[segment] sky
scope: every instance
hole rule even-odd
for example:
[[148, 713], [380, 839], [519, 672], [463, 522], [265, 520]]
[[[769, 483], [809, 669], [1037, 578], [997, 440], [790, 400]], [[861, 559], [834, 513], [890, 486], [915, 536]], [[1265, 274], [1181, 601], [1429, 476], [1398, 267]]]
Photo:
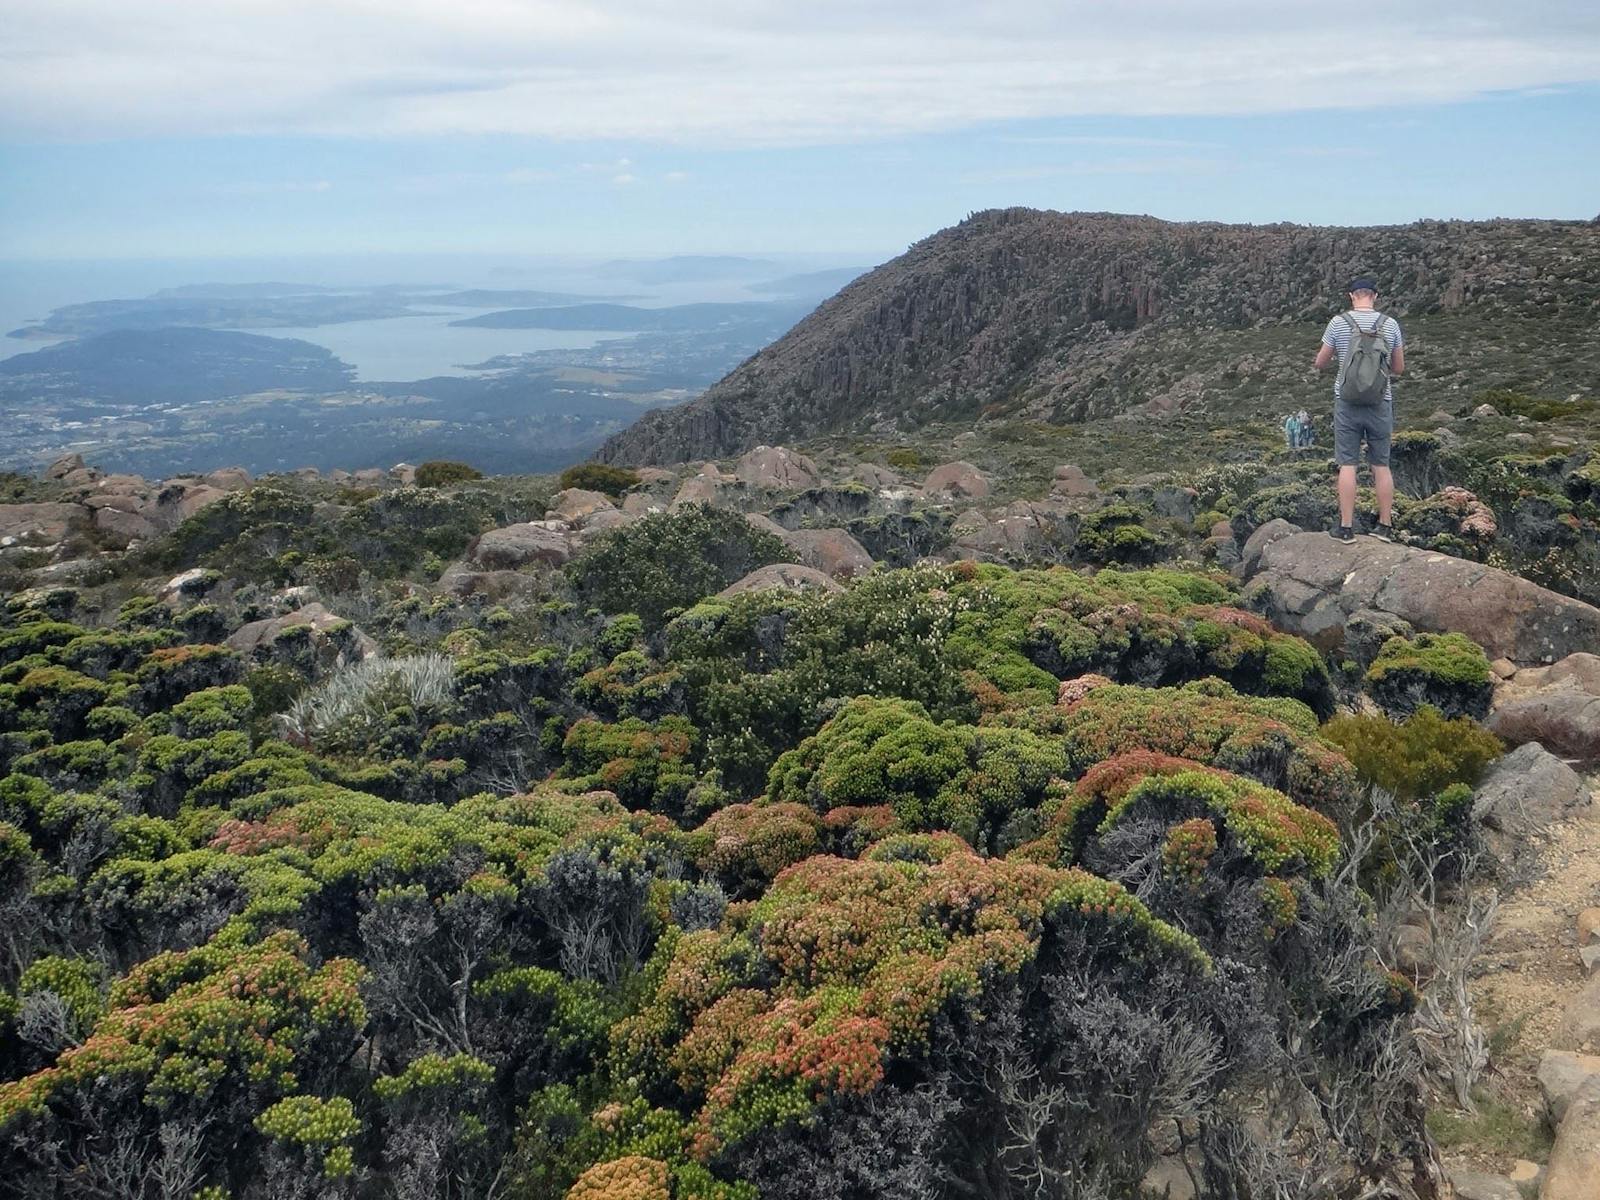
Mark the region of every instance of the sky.
[[1591, 0], [1422, 0], [1378, 7], [1279, 0], [806, 0], [0, 0], [0, 260], [373, 254], [539, 254], [796, 253], [854, 265], [879, 261], [977, 209], [1015, 205], [1150, 213], [1170, 219], [1358, 224], [1504, 216], [1592, 219], [1600, 210], [1600, 5]]

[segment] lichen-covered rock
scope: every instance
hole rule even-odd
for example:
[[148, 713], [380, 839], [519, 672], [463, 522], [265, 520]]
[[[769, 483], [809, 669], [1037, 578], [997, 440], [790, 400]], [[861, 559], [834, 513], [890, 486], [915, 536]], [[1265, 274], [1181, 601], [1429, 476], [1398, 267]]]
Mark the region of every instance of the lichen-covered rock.
[[548, 520], [560, 520], [576, 525], [597, 513], [615, 510], [615, 506], [609, 497], [602, 493], [578, 488], [568, 488], [556, 494], [552, 499], [551, 506], [546, 515]]
[[991, 488], [988, 478], [972, 463], [958, 461], [937, 467], [926, 477], [923, 486], [924, 494], [931, 499], [981, 499], [989, 495]]
[[513, 570], [530, 565], [561, 566], [567, 562], [572, 553], [570, 529], [564, 522], [543, 521], [517, 524], [489, 531], [479, 536], [468, 550], [466, 560], [468, 564], [482, 570]]
[[1065, 497], [1091, 497], [1099, 494], [1099, 489], [1095, 481], [1090, 478], [1075, 464], [1063, 464], [1055, 468], [1051, 486], [1052, 494]]
[[1558, 1129], [1550, 1154], [1540, 1193], [1541, 1200], [1593, 1200], [1600, 1192], [1600, 1081], [1590, 1081], [1575, 1095]]
[[822, 479], [814, 460], [784, 446], [758, 446], [741, 457], [734, 466], [734, 476], [751, 487], [784, 490], [796, 490], [817, 486]]
[[1536, 741], [1558, 754], [1582, 761], [1600, 761], [1600, 655], [1579, 652], [1545, 668], [1529, 668], [1512, 674], [1498, 686], [1487, 724], [1500, 738], [1513, 743]]
[[847, 579], [866, 574], [874, 565], [872, 557], [855, 538], [842, 529], [803, 529], [784, 532], [781, 537], [802, 564], [816, 569], [833, 578]]
[[330, 647], [341, 663], [356, 662], [377, 652], [377, 645], [371, 637], [315, 601], [283, 616], [263, 619], [246, 624], [229, 636], [223, 644], [240, 653], [259, 658], [271, 655], [282, 639], [299, 629], [305, 629], [312, 642]]
[[823, 572], [812, 567], [795, 564], [779, 563], [760, 567], [724, 589], [718, 596], [724, 598], [754, 592], [777, 590], [839, 592], [843, 590], [840, 584]]
[[24, 539], [53, 542], [63, 539], [73, 525], [87, 517], [87, 511], [79, 505], [55, 502], [0, 504], [0, 544], [8, 545]]
[[1592, 1080], [1600, 1080], [1600, 1057], [1563, 1050], [1546, 1050], [1541, 1057], [1537, 1071], [1537, 1078], [1552, 1126], [1559, 1126], [1577, 1092]]
[[1491, 766], [1478, 786], [1473, 803], [1472, 816], [1481, 826], [1487, 847], [1502, 864], [1511, 865], [1528, 856], [1530, 839], [1542, 833], [1550, 825], [1591, 804], [1590, 792], [1582, 777], [1568, 765], [1533, 742], [1513, 750]]
[[1505, 657], [1520, 665], [1550, 664], [1572, 653], [1600, 645], [1600, 609], [1536, 585], [1507, 572], [1447, 555], [1366, 539], [1344, 544], [1319, 533], [1281, 536], [1263, 548], [1253, 567], [1247, 544], [1244, 567], [1251, 581], [1248, 593], [1252, 603], [1281, 628], [1327, 646], [1339, 644], [1350, 615], [1363, 609], [1392, 613], [1424, 632], [1460, 632], [1480, 644], [1491, 658]]
[[1301, 527], [1281, 518], [1274, 518], [1254, 529], [1246, 539], [1241, 552], [1241, 568], [1247, 577], [1254, 574], [1259, 568], [1261, 557], [1267, 547], [1277, 540], [1303, 532]]

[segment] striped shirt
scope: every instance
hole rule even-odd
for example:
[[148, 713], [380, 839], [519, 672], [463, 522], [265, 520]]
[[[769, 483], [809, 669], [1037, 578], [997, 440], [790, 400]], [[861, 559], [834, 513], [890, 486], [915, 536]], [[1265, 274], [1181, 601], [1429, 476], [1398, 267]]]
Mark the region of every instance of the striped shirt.
[[[1346, 356], [1349, 350], [1352, 332], [1343, 314], [1331, 319], [1322, 338], [1322, 344], [1332, 349], [1338, 370], [1334, 383], [1334, 395], [1338, 398]], [[1380, 318], [1384, 323], [1383, 337], [1390, 354], [1404, 345], [1403, 333], [1398, 322], [1392, 318], [1383, 316], [1375, 310], [1363, 310], [1353, 309], [1349, 313], [1364, 332], [1371, 332]], [[1392, 386], [1385, 389], [1385, 402], [1392, 402]]]

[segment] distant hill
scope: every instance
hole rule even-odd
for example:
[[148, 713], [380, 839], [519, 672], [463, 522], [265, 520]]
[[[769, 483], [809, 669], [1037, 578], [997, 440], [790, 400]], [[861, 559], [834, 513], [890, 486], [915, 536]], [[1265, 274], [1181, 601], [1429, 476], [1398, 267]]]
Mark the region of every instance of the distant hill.
[[1140, 408], [1159, 413], [1251, 395], [1269, 403], [1315, 403], [1329, 385], [1306, 369], [1321, 326], [1343, 304], [1342, 285], [1358, 270], [1376, 272], [1387, 294], [1379, 302], [1420, 334], [1409, 395], [1506, 383], [1551, 391], [1600, 385], [1593, 334], [1600, 316], [1600, 229], [1589, 223], [1542, 221], [1427, 221], [1405, 226], [1356, 228], [1172, 223], [1141, 216], [1060, 213], [1018, 208], [978, 213], [853, 282], [786, 334], [690, 403], [651, 413], [605, 444], [604, 460], [640, 464], [729, 455], [753, 446], [846, 431], [913, 429], [929, 421], [1012, 417], [1072, 423]]
[[349, 387], [354, 369], [324, 348], [302, 340], [192, 328], [169, 328], [154, 330], [122, 330], [90, 336], [0, 360], [0, 396], [11, 406], [47, 407], [54, 401], [98, 401], [116, 404], [145, 404], [156, 400], [183, 403], [278, 389], [327, 392]]
[[176, 294], [177, 290], [144, 298], [101, 300], [63, 306], [35, 324], [8, 332], [8, 337], [70, 336], [81, 337], [121, 330], [156, 330], [174, 328], [244, 329], [249, 328], [300, 327], [403, 316], [411, 312], [404, 297], [390, 298], [374, 294], [269, 294], [265, 292], [224, 296]]
[[710, 282], [768, 277], [782, 269], [781, 265], [770, 260], [733, 256], [714, 256], [688, 255], [660, 259], [628, 260], [620, 259], [601, 264], [593, 273], [599, 276], [656, 285]]
[[859, 266], [839, 268], [791, 275], [748, 285], [748, 290], [755, 293], [791, 297], [821, 299], [830, 296], [866, 272], [869, 268]]
[[603, 303], [507, 310], [456, 320], [451, 325], [488, 328], [659, 332], [711, 329], [724, 325], [777, 320], [791, 321], [804, 314], [805, 306], [787, 302], [748, 302], [692, 304], [653, 308]]

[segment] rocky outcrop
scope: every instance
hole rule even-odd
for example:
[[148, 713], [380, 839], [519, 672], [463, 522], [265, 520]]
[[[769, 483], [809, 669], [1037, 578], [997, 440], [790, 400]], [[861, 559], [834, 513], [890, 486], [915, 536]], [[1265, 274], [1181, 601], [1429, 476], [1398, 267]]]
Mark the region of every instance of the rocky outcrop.
[[1487, 848], [1503, 866], [1509, 867], [1529, 854], [1529, 840], [1554, 823], [1586, 808], [1592, 802], [1589, 790], [1579, 773], [1534, 742], [1519, 747], [1495, 762], [1482, 779], [1474, 797], [1473, 816], [1482, 829]]
[[81, 521], [87, 515], [85, 509], [75, 504], [53, 502], [0, 504], [0, 545], [9, 545], [24, 540], [55, 542], [65, 537], [75, 522]]
[[1501, 738], [1512, 743], [1537, 741], [1558, 754], [1583, 761], [1600, 761], [1600, 654], [1582, 652], [1570, 655], [1549, 667], [1519, 670], [1496, 686], [1494, 705], [1486, 724]]
[[469, 548], [465, 560], [470, 567], [486, 571], [513, 570], [530, 565], [562, 566], [571, 556], [570, 528], [562, 521], [543, 521], [517, 524], [489, 531], [479, 536]]
[[974, 464], [958, 461], [939, 466], [929, 473], [923, 484], [923, 495], [929, 499], [981, 499], [989, 495], [991, 487], [988, 479]]
[[824, 573], [811, 567], [795, 564], [780, 563], [764, 566], [748, 574], [718, 593], [719, 597], [726, 598], [752, 592], [778, 590], [839, 592], [843, 590], [841, 585]]
[[851, 534], [841, 529], [803, 529], [784, 532], [781, 536], [800, 563], [818, 570], [835, 579], [849, 579], [871, 572], [874, 562], [871, 556]]
[[1546, 1169], [1540, 1194], [1541, 1200], [1591, 1200], [1600, 1195], [1600, 1081], [1592, 1081], [1577, 1092], [1559, 1126]]
[[1592, 1056], [1600, 1053], [1600, 975], [1589, 979], [1580, 991], [1570, 999], [1563, 1013], [1555, 1041], [1555, 1048], [1569, 1050]]
[[1208, 393], [1270, 380], [1290, 408], [1324, 396], [1324, 383], [1293, 376], [1280, 388], [1272, 354], [1237, 354], [1195, 377], [1195, 332], [1301, 321], [1313, 338], [1349, 273], [1371, 263], [1401, 264], [1384, 305], [1391, 311], [1483, 310], [1490, 321], [1538, 313], [1577, 319], [1591, 316], [1591, 279], [1600, 274], [1600, 228], [1577, 222], [1434, 222], [1354, 229], [1171, 223], [1147, 217], [1053, 212], [1016, 208], [977, 213], [855, 281], [694, 401], [651, 412], [603, 446], [601, 460], [636, 465], [735, 455], [764, 442], [802, 442], [827, 433], [1004, 415], [1073, 422], [1139, 409], [1160, 414], [1205, 401]]
[[1054, 495], [1070, 498], [1085, 498], [1099, 495], [1099, 489], [1094, 480], [1090, 479], [1076, 464], [1065, 464], [1056, 467], [1053, 474], [1051, 490]]
[[732, 471], [736, 477], [750, 487], [777, 490], [799, 490], [820, 485], [821, 476], [815, 462], [808, 457], [785, 447], [758, 446], [740, 458]]
[[1542, 1056], [1537, 1071], [1537, 1080], [1544, 1098], [1546, 1111], [1552, 1126], [1559, 1126], [1577, 1093], [1591, 1081], [1600, 1080], [1600, 1057], [1561, 1050], [1546, 1050]]
[[957, 518], [951, 528], [953, 544], [963, 557], [1010, 562], [1036, 561], [1071, 545], [1076, 536], [1078, 517], [1072, 514], [1070, 500], [1021, 501], [993, 510], [969, 509]]
[[376, 652], [378, 647], [371, 637], [329, 611], [321, 603], [313, 602], [284, 615], [255, 621], [242, 626], [225, 640], [227, 647], [257, 658], [270, 654], [288, 631], [305, 628], [313, 642], [328, 645], [342, 662], [358, 661]]
[[[1600, 645], [1600, 609], [1541, 587], [1512, 574], [1468, 560], [1364, 538], [1346, 544], [1319, 533], [1280, 533], [1254, 554], [1248, 541], [1243, 555], [1250, 603], [1281, 628], [1329, 649], [1343, 641], [1345, 626], [1351, 615], [1363, 609], [1392, 614], [1424, 632], [1460, 632], [1482, 645], [1491, 659], [1505, 658], [1520, 666], [1547, 664]], [[1250, 540], [1267, 531], [1264, 525]]]
[[615, 511], [615, 506], [609, 497], [599, 492], [576, 488], [567, 488], [552, 497], [551, 506], [546, 515], [547, 520], [558, 520], [577, 525], [598, 512]]

